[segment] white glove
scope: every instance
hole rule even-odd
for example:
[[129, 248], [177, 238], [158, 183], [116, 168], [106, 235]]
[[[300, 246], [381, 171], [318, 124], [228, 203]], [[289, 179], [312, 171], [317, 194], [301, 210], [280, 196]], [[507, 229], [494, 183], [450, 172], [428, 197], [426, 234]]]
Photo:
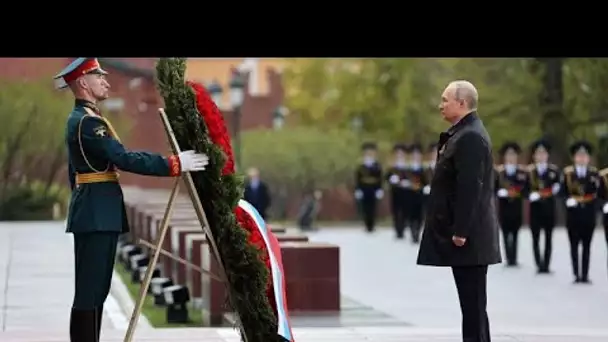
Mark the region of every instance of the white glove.
[[361, 190], [357, 189], [354, 194], [355, 198], [355, 199], [359, 200], [362, 199], [363, 195], [363, 192]]
[[577, 202], [574, 198], [568, 198], [566, 201], [566, 205], [569, 209], [570, 208], [577, 206], [578, 203]]
[[405, 179], [400, 181], [400, 186], [404, 188], [409, 188], [411, 186], [411, 182], [409, 180]]
[[603, 206], [602, 211], [604, 214], [608, 214], [608, 203], [605, 203]]
[[378, 189], [375, 194], [376, 198], [378, 199], [382, 199], [384, 194], [383, 190], [382, 189]]
[[429, 195], [431, 191], [431, 187], [428, 185], [427, 185], [423, 187], [423, 194], [428, 195]]
[[398, 175], [391, 175], [389, 179], [389, 181], [391, 184], [395, 184], [399, 183], [399, 181], [400, 179]]
[[554, 195], [558, 194], [561, 188], [560, 184], [558, 183], [554, 183], [552, 187], [552, 192]]
[[497, 196], [500, 198], [504, 198], [508, 197], [508, 191], [506, 189], [502, 188], [497, 191]]
[[541, 197], [539, 193], [537, 192], [531, 192], [529, 196], [529, 200], [530, 202], [534, 202], [538, 201]]
[[183, 151], [183, 152], [179, 153], [178, 157], [180, 162], [182, 172], [192, 172], [201, 171], [205, 170], [205, 166], [208, 165], [209, 161], [208, 156], [201, 153], [197, 153], [193, 150]]

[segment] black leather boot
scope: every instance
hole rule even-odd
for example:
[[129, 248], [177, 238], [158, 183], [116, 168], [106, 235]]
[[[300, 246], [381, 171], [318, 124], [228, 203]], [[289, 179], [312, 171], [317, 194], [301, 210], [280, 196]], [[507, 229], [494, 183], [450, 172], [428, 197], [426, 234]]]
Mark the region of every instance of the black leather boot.
[[98, 342], [96, 334], [96, 328], [97, 324], [96, 319], [96, 310], [78, 310], [73, 308], [71, 311], [70, 324], [70, 342]]

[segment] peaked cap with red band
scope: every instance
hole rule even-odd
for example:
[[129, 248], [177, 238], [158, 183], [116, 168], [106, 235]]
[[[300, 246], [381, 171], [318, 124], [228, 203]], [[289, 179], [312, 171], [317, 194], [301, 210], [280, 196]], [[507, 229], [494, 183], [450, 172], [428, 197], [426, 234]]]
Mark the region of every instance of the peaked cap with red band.
[[54, 77], [56, 89], [62, 89], [67, 88], [69, 84], [80, 77], [84, 75], [93, 73], [105, 75], [108, 73], [101, 68], [97, 58], [86, 58], [82, 57], [76, 59], [59, 73]]

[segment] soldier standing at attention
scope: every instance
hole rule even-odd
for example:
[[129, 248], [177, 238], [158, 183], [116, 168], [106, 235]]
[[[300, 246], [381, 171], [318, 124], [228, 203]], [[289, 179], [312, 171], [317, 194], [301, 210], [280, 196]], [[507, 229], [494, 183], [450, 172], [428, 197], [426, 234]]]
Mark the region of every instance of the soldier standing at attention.
[[437, 156], [437, 143], [433, 143], [429, 145], [429, 149], [427, 157], [427, 162], [425, 165], [425, 177], [429, 184], [423, 188], [423, 192], [426, 198], [429, 195], [431, 190], [430, 185], [434, 175]]
[[367, 142], [362, 145], [363, 155], [363, 163], [357, 167], [355, 175], [355, 199], [360, 202], [364, 222], [367, 232], [373, 232], [375, 228], [376, 213], [377, 203], [384, 195], [382, 187], [383, 179], [383, 172], [380, 163], [376, 160], [377, 152], [377, 147], [375, 143]]
[[[551, 147], [549, 143], [543, 140], [539, 140], [531, 144], [530, 149], [533, 161], [528, 167], [528, 178], [529, 182], [528, 186], [530, 190], [529, 198], [530, 204], [530, 225], [533, 241], [533, 250], [535, 262], [537, 266], [539, 274], [543, 274], [550, 273], [550, 263], [552, 251], [552, 235], [555, 224], [555, 196], [559, 194], [560, 190], [561, 172], [557, 166], [548, 163], [550, 151]], [[544, 231], [544, 253], [541, 253], [540, 242], [541, 231]]]
[[410, 163], [406, 174], [408, 182], [403, 183], [407, 190], [406, 191], [406, 224], [410, 227], [413, 241], [415, 243], [419, 243], [420, 234], [422, 223], [423, 204], [424, 200], [423, 188], [430, 183], [426, 178], [425, 170], [422, 164], [422, 148], [419, 143], [415, 143], [409, 146], [408, 151], [410, 155]]
[[[593, 147], [586, 141], [579, 141], [571, 145], [570, 152], [573, 157], [574, 165], [567, 166], [564, 170], [562, 189], [566, 197], [567, 216], [566, 225], [570, 242], [570, 251], [575, 283], [591, 283], [588, 277], [590, 258], [590, 251], [592, 239], [596, 223], [596, 212], [595, 208], [596, 196], [600, 186], [600, 176], [596, 168], [589, 165]], [[582, 255], [579, 259], [579, 248], [582, 244]]]
[[70, 320], [70, 341], [75, 342], [99, 342], [103, 306], [109, 292], [119, 234], [129, 231], [117, 169], [144, 175], [175, 177], [186, 171], [202, 171], [208, 163], [208, 156], [190, 151], [167, 157], [152, 153], [127, 151], [121, 143], [108, 120], [102, 116], [97, 105], [101, 101], [107, 99], [110, 86], [105, 77], [107, 73], [100, 66], [96, 58], [78, 58], [54, 77], [58, 89], [70, 88], [75, 98], [75, 105], [67, 120], [66, 133], [69, 167], [68, 175], [72, 191], [67, 222], [67, 232], [74, 235], [75, 275], [75, 291]]
[[395, 144], [393, 148], [394, 158], [394, 165], [388, 169], [385, 177], [390, 189], [391, 211], [392, 216], [397, 239], [403, 239], [405, 227], [406, 205], [406, 188], [407, 182], [406, 153], [407, 147], [403, 144]]
[[521, 149], [517, 143], [513, 142], [506, 142], [499, 151], [504, 163], [496, 167], [496, 182], [495, 186], [499, 207], [499, 220], [503, 234], [507, 266], [518, 266], [517, 257], [518, 233], [521, 227], [523, 220], [523, 199], [527, 192], [527, 171], [518, 165], [518, 159]]
[[608, 168], [603, 168], [599, 173], [601, 178], [600, 179], [601, 182], [600, 189], [598, 192], [598, 195], [604, 202], [603, 206], [602, 204], [603, 223], [605, 234], [606, 244], [608, 247]]

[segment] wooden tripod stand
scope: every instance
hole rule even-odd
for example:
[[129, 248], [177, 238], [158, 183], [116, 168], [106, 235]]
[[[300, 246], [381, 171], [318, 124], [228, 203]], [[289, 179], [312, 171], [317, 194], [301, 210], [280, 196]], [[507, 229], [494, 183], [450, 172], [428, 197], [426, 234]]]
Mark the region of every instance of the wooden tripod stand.
[[[135, 330], [152, 277], [155, 268], [162, 250], [162, 245], [168, 229], [169, 223], [175, 200], [179, 190], [179, 184], [180, 178], [184, 180], [189, 196], [194, 206], [195, 212], [203, 230], [206, 235], [211, 251], [219, 266], [219, 275], [224, 281], [227, 286], [229, 286], [227, 278], [226, 271], [217, 247], [201, 202], [197, 192], [190, 172], [184, 172], [181, 177], [177, 177], [172, 189], [158, 235], [153, 248], [154, 253], [148, 264], [143, 282], [141, 287], [139, 296], [136, 302], [124, 340], [124, 342], [131, 342], [133, 338]], [[163, 108], [159, 108], [159, 113], [170, 143], [172, 150], [175, 155], [179, 154], [181, 151], [176, 138], [166, 114]], [[239, 314], [235, 311], [235, 316], [240, 330], [245, 342], [248, 342], [242, 326]], [[232, 303], [232, 295], [230, 289], [227, 292]]]

